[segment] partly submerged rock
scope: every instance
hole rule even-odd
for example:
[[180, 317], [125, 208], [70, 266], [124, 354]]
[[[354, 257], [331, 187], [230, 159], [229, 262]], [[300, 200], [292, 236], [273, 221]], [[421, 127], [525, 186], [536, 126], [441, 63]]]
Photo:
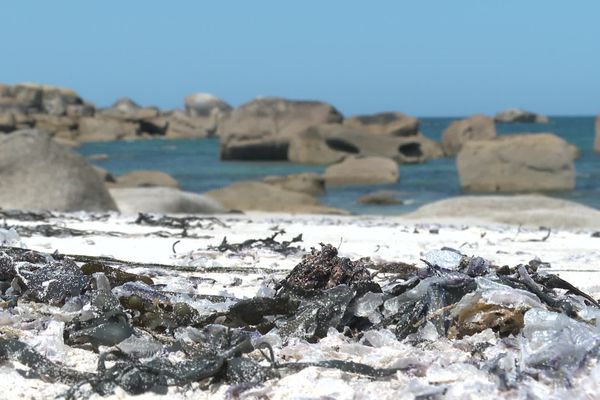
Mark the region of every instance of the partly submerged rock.
[[329, 166], [325, 171], [323, 176], [327, 186], [352, 185], [384, 184], [398, 182], [400, 174], [398, 164], [393, 160], [381, 157], [366, 157], [362, 158], [356, 157], [348, 157], [339, 163]]
[[440, 144], [429, 139], [420, 133], [406, 137], [399, 136], [373, 135], [349, 126], [337, 124], [322, 124], [312, 126], [297, 134], [290, 140], [287, 157], [290, 161], [299, 163], [324, 165], [338, 162], [349, 156], [373, 156], [390, 158], [399, 163], [418, 163], [441, 157], [443, 153]]
[[326, 123], [338, 123], [342, 121], [342, 115], [332, 106], [323, 102], [311, 101], [296, 101], [273, 97], [258, 98], [240, 106], [224, 117], [219, 121], [218, 132], [221, 143], [221, 158], [239, 160], [287, 160], [288, 146], [290, 139], [306, 128], [315, 125]]
[[457, 167], [461, 186], [465, 191], [476, 192], [527, 192], [572, 190], [575, 186], [575, 169], [573, 152], [568, 143], [556, 135], [549, 133], [539, 134], [518, 134], [500, 137], [490, 140], [469, 141], [465, 143], [457, 157]]

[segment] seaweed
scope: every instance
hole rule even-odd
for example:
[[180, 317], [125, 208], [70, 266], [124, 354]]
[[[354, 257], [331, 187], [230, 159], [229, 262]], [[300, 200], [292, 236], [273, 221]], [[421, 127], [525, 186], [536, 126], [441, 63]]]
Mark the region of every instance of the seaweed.
[[[354, 260], [339, 256], [338, 249], [330, 244], [322, 244], [319, 250], [313, 248], [265, 297], [239, 298], [224, 296], [170, 292], [147, 276], [123, 272], [120, 268], [129, 267], [197, 271], [201, 268], [127, 262], [110, 258], [37, 252], [13, 247], [2, 247], [0, 254], [0, 280], [3, 284], [2, 300], [13, 302], [34, 301], [57, 306], [79, 304], [66, 321], [62, 338], [67, 345], [91, 348], [100, 354], [96, 373], [81, 373], [51, 361], [18, 339], [0, 338], [0, 357], [18, 361], [30, 368], [28, 376], [72, 385], [66, 397], [85, 397], [85, 386], [101, 395], [111, 394], [118, 386], [131, 395], [152, 391], [165, 394], [167, 386], [184, 386], [194, 382], [222, 382], [234, 385], [231, 390], [237, 393], [267, 380], [308, 367], [331, 368], [373, 379], [388, 379], [398, 372], [411, 373], [413, 366], [398, 368], [378, 368], [350, 361], [330, 360], [278, 363], [265, 335], [274, 335], [282, 344], [299, 340], [315, 343], [337, 331], [351, 342], [380, 329], [406, 344], [419, 345], [435, 338], [461, 339], [491, 329], [509, 347], [509, 340], [537, 341], [547, 333], [568, 341], [573, 331], [584, 338], [566, 349], [576, 349], [577, 357], [558, 351], [538, 351], [537, 342], [526, 355], [527, 374], [551, 374], [565, 380], [567, 368], [576, 369], [600, 344], [600, 337], [595, 336], [594, 319], [598, 314], [598, 301], [556, 275], [545, 273], [547, 264], [538, 259], [514, 267], [494, 265], [486, 259], [447, 249], [424, 254], [422, 266], [398, 262], [375, 263], [368, 258]], [[275, 241], [281, 230], [266, 238], [231, 244], [225, 240], [214, 250], [238, 252], [256, 247], [267, 248], [282, 254], [300, 250], [291, 244], [300, 241], [301, 236], [289, 241]], [[498, 360], [486, 360], [484, 350], [473, 345], [478, 358], [477, 366], [497, 376], [503, 389], [512, 388], [516, 378], [509, 376]], [[145, 358], [143, 341], [151, 338], [160, 350]], [[271, 365], [262, 365], [247, 354], [259, 350]], [[180, 361], [175, 362], [168, 356], [176, 350]], [[199, 307], [193, 301], [214, 304]], [[215, 266], [220, 273], [233, 270]]]
[[296, 246], [292, 246], [293, 243], [302, 242], [302, 234], [300, 234], [288, 241], [284, 241], [280, 242], [274, 239], [279, 235], [286, 232], [283, 230], [279, 230], [270, 236], [262, 239], [249, 239], [240, 243], [229, 243], [226, 237], [224, 237], [221, 243], [217, 246], [209, 246], [208, 250], [216, 250], [220, 252], [230, 251], [235, 253], [252, 248], [265, 248], [284, 255], [294, 254], [303, 250]]
[[102, 272], [109, 280], [112, 286], [118, 286], [130, 281], [140, 281], [149, 285], [153, 285], [154, 284], [153, 280], [149, 277], [141, 275], [129, 273], [113, 267], [111, 267], [100, 262], [87, 262], [80, 267], [83, 274], [87, 275], [91, 275], [95, 273]]
[[181, 229], [185, 231], [191, 228], [207, 229], [211, 229], [216, 225], [223, 227], [228, 228], [229, 226], [216, 217], [204, 216], [201, 217], [197, 216], [176, 217], [167, 215], [163, 215], [159, 216], [146, 213], [139, 213], [137, 219], [133, 222], [138, 225], [159, 226], [169, 228]]
[[[360, 261], [354, 262], [347, 258], [338, 257], [338, 249], [329, 244], [321, 244], [320, 252], [313, 248], [310, 254], [304, 257], [300, 263], [291, 271], [285, 279], [280, 282], [279, 286], [294, 290], [298, 289], [302, 290], [329, 289], [341, 284], [354, 285], [361, 283], [368, 284], [373, 284], [371, 275], [364, 263]], [[379, 286], [374, 284], [374, 288]]]

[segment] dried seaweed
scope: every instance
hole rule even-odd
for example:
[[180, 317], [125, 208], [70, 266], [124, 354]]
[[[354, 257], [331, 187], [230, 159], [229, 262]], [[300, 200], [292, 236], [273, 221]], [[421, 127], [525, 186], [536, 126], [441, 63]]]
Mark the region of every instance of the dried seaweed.
[[[188, 295], [192, 301], [205, 300], [219, 307], [198, 310], [183, 300], [183, 294], [165, 291], [146, 276], [126, 273], [118, 269], [124, 266], [173, 269], [179, 267], [157, 264], [132, 263], [108, 258], [51, 254], [7, 247], [0, 252], [0, 280], [11, 285], [0, 294], [2, 298], [62, 305], [76, 299], [86, 305], [64, 327], [64, 341], [67, 345], [89, 347], [99, 352], [103, 346], [120, 345], [125, 340], [137, 340], [144, 335], [157, 341], [162, 348], [148, 360], [122, 348], [101, 353], [96, 373], [81, 373], [49, 361], [26, 344], [15, 339], [0, 338], [0, 357], [20, 361], [30, 368], [30, 376], [73, 385], [67, 395], [74, 398], [86, 396], [85, 387], [101, 395], [111, 394], [118, 386], [131, 395], [152, 391], [164, 393], [168, 386], [183, 386], [206, 379], [238, 385], [236, 391], [305, 367], [331, 368], [375, 379], [386, 379], [399, 372], [410, 372], [412, 368], [375, 368], [365, 364], [339, 360], [277, 363], [272, 348], [259, 340], [265, 334], [275, 335], [285, 343], [299, 338], [314, 343], [336, 331], [344, 333], [350, 342], [384, 327], [391, 336], [410, 344], [425, 340], [419, 336], [427, 328], [430, 334], [457, 340], [490, 329], [502, 338], [539, 337], [527, 331], [527, 321], [548, 313], [561, 317], [557, 321], [578, 332], [592, 327], [596, 312], [585, 307], [600, 308], [593, 298], [556, 275], [542, 273], [545, 264], [539, 260], [513, 267], [497, 267], [481, 257], [470, 257], [450, 248], [423, 255], [424, 267], [401, 263], [374, 263], [368, 258], [353, 260], [338, 255], [338, 249], [330, 244], [322, 244], [320, 250], [312, 249], [276, 287], [271, 296], [240, 299], [224, 296]], [[275, 239], [281, 230], [266, 238], [229, 245], [226, 240], [214, 250], [237, 252], [257, 246], [285, 254], [299, 250], [291, 244], [301, 240], [301, 236], [281, 243]], [[562, 353], [548, 352], [550, 358], [540, 356], [529, 363], [529, 374], [563, 373]], [[510, 388], [516, 378], [507, 376], [497, 362], [482, 356], [479, 365], [498, 375], [503, 387]], [[587, 338], [576, 357], [564, 356], [579, 368], [587, 354], [600, 344]], [[245, 354], [268, 347], [270, 367], [263, 366]], [[184, 361], [172, 362], [168, 356], [173, 350], [185, 355]], [[381, 284], [375, 281], [370, 269], [377, 270]], [[541, 329], [548, 329], [549, 319], [539, 322]], [[106, 362], [110, 359], [116, 363], [109, 367]], [[227, 271], [222, 267], [214, 267], [219, 272]]]
[[165, 215], [158, 216], [156, 215], [145, 213], [139, 213], [137, 219], [133, 222], [138, 225], [159, 226], [167, 228], [171, 228], [187, 230], [191, 228], [206, 229], [212, 229], [215, 225], [227, 228], [230, 227], [216, 217], [206, 216], [198, 217], [200, 216], [193, 216], [177, 217]]
[[285, 233], [285, 231], [281, 230], [276, 232], [272, 235], [266, 238], [258, 239], [249, 239], [240, 243], [229, 243], [226, 237], [224, 237], [221, 243], [217, 246], [209, 246], [208, 250], [216, 250], [222, 252], [231, 251], [235, 253], [252, 248], [263, 248], [285, 255], [293, 254], [304, 250], [299, 247], [291, 245], [302, 241], [302, 234], [300, 234], [288, 241], [282, 241], [280, 242], [274, 239], [279, 235]]

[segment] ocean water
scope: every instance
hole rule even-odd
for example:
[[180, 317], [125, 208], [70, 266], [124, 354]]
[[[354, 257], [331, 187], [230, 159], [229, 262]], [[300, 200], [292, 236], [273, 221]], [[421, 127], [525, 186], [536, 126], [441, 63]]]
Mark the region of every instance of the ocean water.
[[[172, 175], [178, 180], [184, 190], [200, 193], [227, 185], [235, 181], [246, 180], [256, 180], [268, 175], [284, 175], [302, 172], [323, 172], [325, 167], [276, 162], [240, 162], [219, 160], [219, 144], [217, 139], [177, 140], [151, 139], [152, 140], [86, 143], [76, 149], [83, 155], [107, 154], [109, 159], [92, 162], [118, 176], [133, 170], [146, 169], [163, 171]], [[400, 166], [400, 182], [388, 185], [350, 186], [329, 189], [320, 199], [324, 204], [345, 209], [357, 214], [398, 214], [411, 211], [426, 203], [461, 194], [454, 158], [445, 158], [421, 164]], [[497, 124], [498, 135], [520, 132], [553, 132], [579, 148], [581, 155], [576, 162], [577, 183], [575, 191], [548, 194], [552, 196], [573, 200], [600, 209], [600, 154], [593, 152], [594, 130], [594, 117], [551, 117], [549, 124]], [[385, 206], [362, 205], [357, 202], [357, 197], [380, 189], [401, 191], [405, 203], [401, 205]], [[427, 137], [440, 141], [443, 130], [453, 121], [460, 118], [421, 118], [421, 130]]]

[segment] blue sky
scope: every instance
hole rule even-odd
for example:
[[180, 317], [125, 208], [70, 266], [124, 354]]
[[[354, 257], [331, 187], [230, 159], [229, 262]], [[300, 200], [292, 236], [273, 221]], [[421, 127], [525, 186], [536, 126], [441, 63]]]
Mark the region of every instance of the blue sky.
[[333, 1], [152, 1], [124, 0], [82, 1], [19, 0], [1, 3], [0, 82], [35, 81], [70, 87], [101, 107], [111, 104], [117, 97], [128, 96], [142, 104], [170, 108], [181, 107], [185, 95], [198, 91], [214, 93], [235, 106], [262, 94], [301, 99], [317, 99], [331, 102], [345, 114], [400, 111], [420, 116], [458, 116], [480, 112], [491, 114], [503, 108], [517, 106], [552, 115], [588, 115], [600, 112], [600, 1], [507, 0]]

